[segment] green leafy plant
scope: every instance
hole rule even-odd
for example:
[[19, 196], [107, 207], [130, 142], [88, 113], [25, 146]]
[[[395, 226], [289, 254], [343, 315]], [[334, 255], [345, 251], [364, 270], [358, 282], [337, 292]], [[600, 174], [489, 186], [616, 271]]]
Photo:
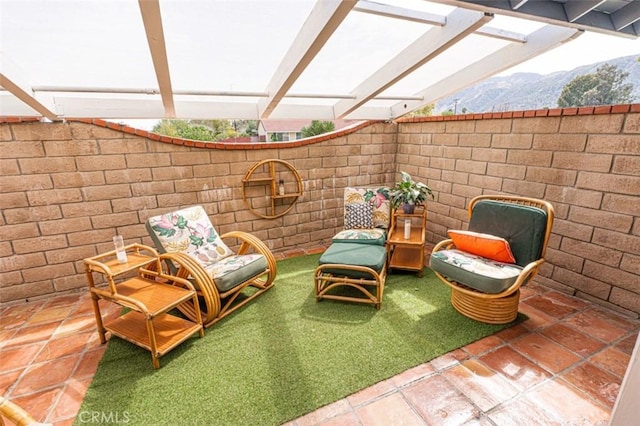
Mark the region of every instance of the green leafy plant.
[[425, 204], [429, 195], [433, 200], [434, 196], [430, 187], [423, 183], [414, 181], [408, 173], [400, 171], [402, 178], [390, 189], [391, 201], [394, 208], [396, 208], [401, 205], [418, 206]]
[[335, 124], [331, 121], [327, 121], [313, 120], [310, 125], [302, 128], [301, 130], [302, 136], [304, 138], [322, 134], [330, 132], [335, 129]]

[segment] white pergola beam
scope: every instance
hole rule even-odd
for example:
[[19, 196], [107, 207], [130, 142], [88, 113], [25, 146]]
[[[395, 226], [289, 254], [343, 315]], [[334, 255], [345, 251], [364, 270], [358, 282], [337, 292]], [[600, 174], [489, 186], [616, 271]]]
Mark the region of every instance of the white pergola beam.
[[354, 89], [351, 94], [357, 97], [352, 100], [342, 100], [334, 106], [336, 116], [341, 119], [427, 62], [433, 59], [492, 19], [492, 16], [479, 12], [462, 9], [456, 9], [447, 16], [447, 24], [443, 27], [436, 27], [429, 30]]
[[318, 0], [310, 14], [272, 78], [267, 86], [268, 98], [260, 101], [258, 105], [259, 117], [263, 119], [269, 118], [271, 113], [310, 63], [320, 51], [330, 37], [343, 21], [356, 4], [355, 0]]
[[33, 90], [29, 84], [24, 80], [19, 77], [25, 75], [18, 65], [2, 51], [0, 51], [0, 86], [7, 91], [41, 115], [52, 121], [59, 121], [63, 120], [57, 114], [52, 111], [52, 108], [47, 106], [35, 98]]
[[[387, 5], [377, 3], [367, 0], [360, 0], [353, 10], [355, 11], [408, 21], [437, 26], [444, 26], [447, 22], [447, 16], [439, 15]], [[510, 41], [524, 42], [526, 37], [524, 34], [518, 33], [497, 28], [483, 26], [475, 31], [475, 34]]]
[[367, 0], [360, 0], [354, 8], [353, 10], [355, 11], [391, 18], [431, 25], [442, 26], [446, 25], [446, 19], [444, 16], [425, 12], [408, 9], [390, 5], [382, 4]]
[[526, 43], [509, 45], [458, 71], [426, 88], [416, 95], [425, 97], [422, 102], [415, 101], [399, 102], [391, 107], [392, 117], [396, 118], [431, 103], [462, 90], [474, 84], [541, 54], [562, 44], [574, 39], [583, 32], [579, 30], [565, 27], [546, 26], [529, 35]]
[[481, 27], [475, 31], [475, 34], [497, 39], [499, 39], [507, 41], [523, 43], [526, 42], [526, 35], [519, 33], [514, 32], [493, 27]]
[[164, 115], [167, 119], [176, 117], [171, 80], [161, 15], [159, 0], [139, 0], [139, 6], [143, 21], [149, 47], [164, 108]]
[[[160, 96], [156, 95], [139, 98], [124, 98], [120, 96], [103, 96], [99, 98], [87, 98], [83, 96], [65, 95], [57, 95], [55, 99], [58, 106], [66, 111], [68, 117], [98, 117], [106, 119], [157, 119], [162, 116], [163, 108]], [[230, 102], [226, 100], [208, 99], [182, 99], [176, 97], [175, 101], [176, 115], [182, 119], [210, 119], [214, 117], [218, 119], [240, 119], [259, 120], [256, 102]], [[311, 103], [280, 103], [271, 115], [271, 119], [308, 119], [331, 120], [335, 119], [333, 105], [319, 105]], [[351, 118], [374, 119], [390, 119], [390, 107], [366, 107], [356, 110]], [[0, 112], [5, 104], [0, 92]]]
[[71, 118], [92, 118], [117, 119], [123, 118], [138, 119], [158, 119], [162, 117], [164, 112], [162, 102], [159, 96], [152, 96], [142, 99], [131, 99], [111, 96], [86, 98], [88, 97], [61, 94], [55, 96], [56, 104], [65, 111], [65, 116]]
[[56, 114], [30, 94], [28, 90], [21, 87], [3, 73], [0, 73], [0, 86], [5, 89], [18, 99], [43, 116], [52, 121], [61, 121], [62, 119]]
[[[148, 88], [101, 87], [46, 86], [34, 86], [30, 89], [37, 95], [39, 93], [55, 93], [65, 95], [80, 93], [115, 95], [160, 95], [159, 90]], [[225, 97], [238, 99], [247, 98], [265, 98], [269, 95], [265, 92], [227, 91], [195, 90], [173, 90], [174, 97], [181, 96], [214, 97]], [[356, 96], [352, 94], [328, 93], [290, 93], [285, 94], [284, 98], [291, 99], [356, 99]], [[373, 99], [384, 100], [420, 100], [421, 98], [410, 95], [386, 95], [384, 96], [377, 96]]]

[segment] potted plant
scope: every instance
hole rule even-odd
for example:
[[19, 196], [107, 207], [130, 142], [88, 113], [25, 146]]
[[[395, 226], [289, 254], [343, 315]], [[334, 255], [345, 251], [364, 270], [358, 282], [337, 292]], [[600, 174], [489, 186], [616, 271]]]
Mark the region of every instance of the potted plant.
[[401, 170], [402, 179], [398, 182], [390, 189], [391, 201], [394, 208], [396, 208], [401, 205], [403, 206], [403, 211], [408, 214], [412, 214], [417, 206], [423, 205], [427, 200], [427, 196], [431, 196], [432, 200], [434, 196], [431, 188], [425, 184], [420, 182], [415, 182], [409, 174]]

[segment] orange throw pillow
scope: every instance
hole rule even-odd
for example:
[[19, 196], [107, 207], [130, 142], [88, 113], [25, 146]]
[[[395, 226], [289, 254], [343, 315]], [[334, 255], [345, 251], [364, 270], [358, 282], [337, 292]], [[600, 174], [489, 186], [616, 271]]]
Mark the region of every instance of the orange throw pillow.
[[457, 249], [486, 258], [505, 263], [516, 263], [515, 259], [512, 253], [508, 242], [503, 238], [487, 234], [469, 231], [455, 230], [449, 230], [448, 233]]

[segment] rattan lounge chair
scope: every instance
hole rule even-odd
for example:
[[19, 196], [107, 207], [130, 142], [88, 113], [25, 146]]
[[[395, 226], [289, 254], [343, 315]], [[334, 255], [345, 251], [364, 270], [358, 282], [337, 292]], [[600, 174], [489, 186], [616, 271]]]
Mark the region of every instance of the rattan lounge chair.
[[[203, 322], [206, 328], [235, 311], [272, 287], [277, 273], [277, 266], [274, 256], [264, 243], [254, 236], [245, 232], [232, 231], [219, 236], [202, 206], [193, 206], [150, 218], [146, 222], [146, 227], [159, 252], [182, 253], [167, 265], [173, 275], [191, 280], [199, 296]], [[195, 318], [194, 304], [184, 304], [179, 308], [190, 320]], [[237, 252], [232, 251], [229, 247], [231, 242], [240, 242]]]
[[382, 301], [387, 271], [387, 255], [385, 245], [390, 216], [390, 206], [388, 188], [346, 188], [344, 195], [345, 217], [345, 229], [334, 236], [331, 246], [324, 252], [315, 271], [314, 282], [316, 301], [326, 299], [371, 304], [380, 309]]
[[52, 425], [49, 423], [39, 423], [28, 413], [18, 405], [1, 396], [0, 397], [0, 426], [4, 426], [7, 419], [9, 424], [19, 426]]
[[510, 196], [488, 195], [472, 199], [468, 208], [469, 219], [469, 231], [448, 231], [452, 238], [443, 241], [435, 246], [430, 257], [430, 267], [441, 281], [452, 288], [451, 301], [456, 310], [467, 317], [486, 323], [502, 324], [511, 322], [517, 317], [520, 293], [520, 288], [535, 277], [544, 261], [544, 257], [554, 219], [554, 211], [551, 204], [540, 199]]

